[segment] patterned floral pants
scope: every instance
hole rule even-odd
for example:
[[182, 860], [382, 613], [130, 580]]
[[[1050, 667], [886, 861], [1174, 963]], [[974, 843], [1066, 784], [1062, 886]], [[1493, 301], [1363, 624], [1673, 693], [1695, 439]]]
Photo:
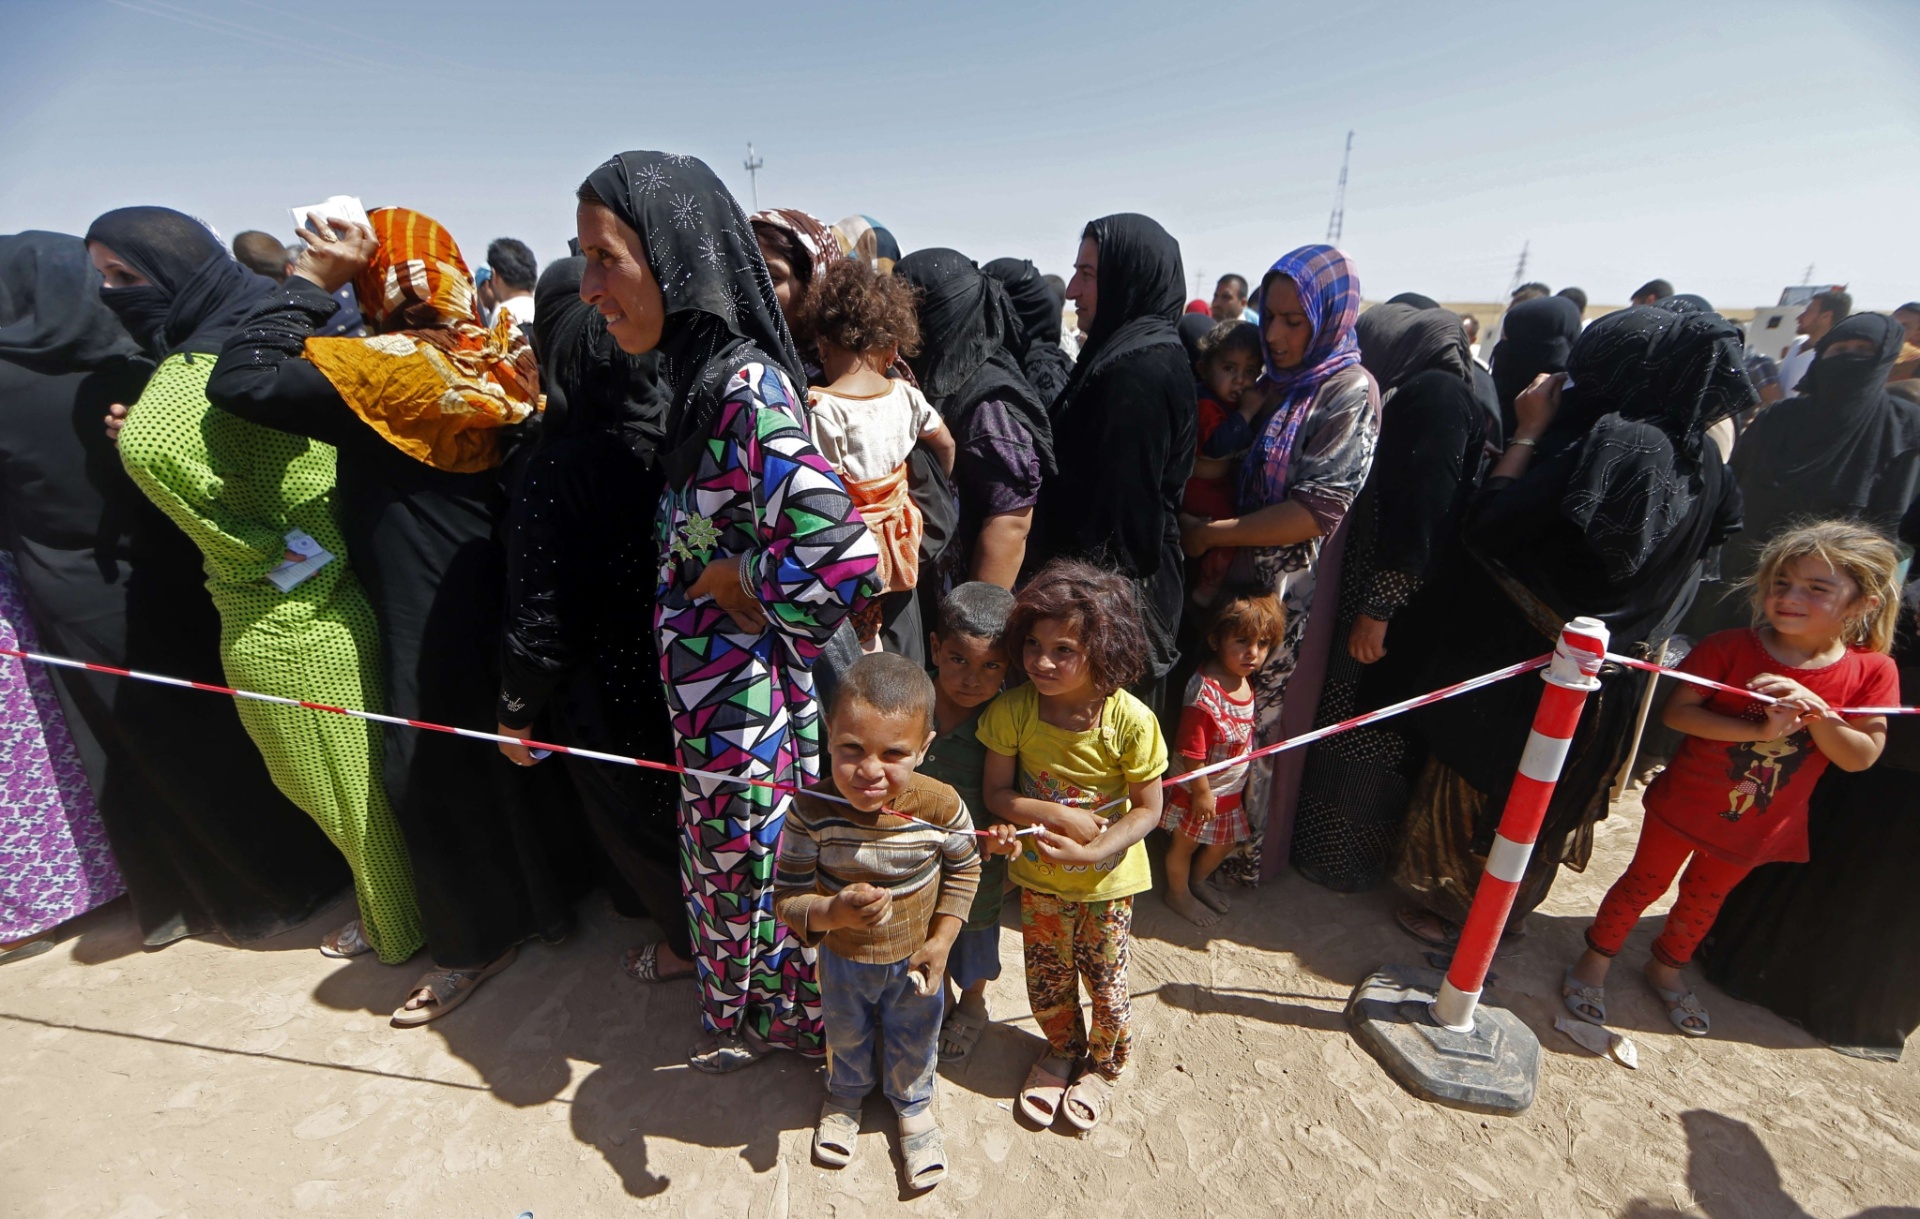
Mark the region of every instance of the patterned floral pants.
[[[1055, 1056], [1071, 1061], [1085, 1058], [1091, 1068], [1110, 1081], [1117, 1079], [1126, 1065], [1131, 1045], [1131, 1011], [1128, 976], [1133, 899], [1128, 897], [1105, 901], [1074, 902], [1024, 888], [1021, 892], [1021, 914], [1028, 993], [1033, 1013]], [[1079, 988], [1082, 980], [1091, 1000], [1093, 1017], [1090, 1035], [1080, 1008]]]

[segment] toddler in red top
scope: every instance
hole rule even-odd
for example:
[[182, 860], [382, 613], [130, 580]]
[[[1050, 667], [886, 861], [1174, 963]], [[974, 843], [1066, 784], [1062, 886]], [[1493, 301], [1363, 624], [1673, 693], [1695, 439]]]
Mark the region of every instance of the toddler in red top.
[[1709, 930], [1730, 890], [1759, 863], [1808, 860], [1807, 816], [1810, 792], [1830, 762], [1850, 771], [1866, 770], [1879, 757], [1887, 729], [1884, 715], [1843, 715], [1832, 708], [1888, 706], [1899, 701], [1899, 682], [1889, 650], [1898, 606], [1895, 547], [1882, 536], [1856, 523], [1833, 521], [1790, 530], [1767, 545], [1753, 580], [1753, 597], [1765, 625], [1717, 633], [1700, 642], [1681, 665], [1681, 671], [1767, 696], [1771, 702], [1681, 683], [1667, 699], [1662, 720], [1687, 736], [1668, 767], [1647, 790], [1641, 838], [1629, 868], [1609, 891], [1587, 933], [1588, 951], [1567, 971], [1562, 994], [1575, 1016], [1605, 1023], [1603, 984], [1609, 965], [1647, 907], [1665, 893], [1685, 863], [1679, 894], [1653, 947], [1647, 977], [1682, 1033], [1705, 1035], [1708, 1016], [1679, 974]]
[[[1241, 408], [1241, 401], [1263, 370], [1264, 350], [1258, 327], [1238, 319], [1218, 323], [1200, 340], [1195, 372], [1200, 382], [1197, 400], [1195, 461], [1184, 493], [1183, 512], [1211, 520], [1237, 516], [1236, 476], [1241, 457], [1253, 442], [1252, 412]], [[1232, 548], [1217, 548], [1201, 558], [1193, 585], [1193, 600], [1200, 605], [1212, 604], [1231, 563]]]
[[[1207, 640], [1214, 653], [1191, 678], [1174, 744], [1183, 773], [1248, 754], [1255, 720], [1251, 679], [1281, 640], [1285, 617], [1275, 597], [1260, 590], [1233, 590], [1221, 598], [1209, 616]], [[1161, 824], [1173, 836], [1166, 859], [1168, 906], [1200, 927], [1216, 924], [1230, 903], [1224, 892], [1205, 882], [1225, 858], [1251, 834], [1241, 800], [1249, 763], [1244, 761], [1183, 782], [1171, 780]]]

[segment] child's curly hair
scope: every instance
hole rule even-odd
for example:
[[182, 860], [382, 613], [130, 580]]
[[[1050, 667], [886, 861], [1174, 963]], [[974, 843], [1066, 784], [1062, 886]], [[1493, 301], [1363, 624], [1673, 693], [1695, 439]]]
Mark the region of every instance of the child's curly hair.
[[904, 356], [918, 354], [920, 338], [915, 290], [908, 282], [878, 271], [864, 261], [847, 258], [828, 265], [814, 280], [802, 304], [803, 330], [846, 351], [861, 354], [895, 348]]
[[1800, 521], [1770, 540], [1762, 551], [1755, 572], [1744, 583], [1752, 602], [1754, 626], [1765, 624], [1765, 601], [1777, 576], [1790, 562], [1803, 557], [1817, 557], [1852, 580], [1858, 589], [1858, 614], [1847, 617], [1845, 644], [1883, 653], [1890, 652], [1897, 626], [1900, 598], [1897, 571], [1901, 557], [1896, 545], [1871, 527], [1847, 520]]
[[1217, 322], [1208, 333], [1200, 338], [1197, 345], [1200, 361], [1204, 363], [1216, 355], [1222, 355], [1235, 350], [1243, 350], [1257, 356], [1264, 356], [1264, 343], [1258, 325], [1238, 319]]
[[1285, 623], [1284, 609], [1270, 590], [1257, 585], [1234, 586], [1223, 592], [1208, 616], [1206, 639], [1210, 647], [1217, 648], [1221, 640], [1239, 632], [1254, 642], [1264, 642], [1274, 649], [1279, 648], [1283, 639]]
[[1078, 560], [1056, 559], [1046, 564], [1016, 595], [1002, 637], [1011, 664], [1024, 675], [1024, 645], [1035, 623], [1049, 619], [1070, 623], [1076, 631], [1087, 655], [1090, 677], [1102, 697], [1137, 681], [1145, 671], [1149, 648], [1133, 582], [1115, 572]]

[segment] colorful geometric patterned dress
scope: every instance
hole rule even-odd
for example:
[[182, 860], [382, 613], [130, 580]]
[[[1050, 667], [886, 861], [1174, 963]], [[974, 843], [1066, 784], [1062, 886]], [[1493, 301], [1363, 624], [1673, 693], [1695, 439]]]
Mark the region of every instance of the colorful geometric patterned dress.
[[[0, 659], [0, 799], [0, 941], [21, 940], [47, 930], [118, 897], [125, 889], [47, 668], [5, 656]], [[0, 552], [0, 648], [35, 652], [38, 646], [10, 555]]]
[[[128, 416], [119, 443], [122, 460], [137, 485], [201, 550], [213, 600], [221, 616], [221, 655], [229, 685], [258, 692], [372, 711], [383, 710], [378, 629], [370, 606], [347, 562], [346, 546], [334, 516], [335, 450], [328, 445], [254, 424], [210, 405], [204, 390], [216, 364], [212, 355], [175, 354], [162, 363]], [[382, 783], [380, 726], [323, 712], [239, 700], [236, 709], [280, 790], [308, 814], [341, 852], [352, 872], [365, 937], [384, 963], [403, 962], [422, 945], [423, 933], [407, 848]], [[301, 530], [336, 558], [285, 593], [265, 579], [287, 554], [289, 530]]]
[[[876, 593], [877, 546], [830, 466], [813, 446], [786, 376], [769, 364], [748, 363], [728, 380], [707, 450], [688, 485], [666, 488], [659, 523], [662, 566], [656, 613], [659, 650], [680, 765], [793, 785], [807, 784], [819, 775], [818, 709], [810, 666], [839, 622]], [[682, 875], [690, 907], [703, 1025], [710, 1034], [753, 1033], [778, 1046], [816, 1055], [825, 1050], [814, 951], [803, 947], [773, 915], [773, 872], [790, 795], [717, 779], [682, 777]], [[711, 560], [748, 555], [748, 579], [770, 623], [759, 635], [742, 635], [712, 598], [690, 603], [686, 592]]]

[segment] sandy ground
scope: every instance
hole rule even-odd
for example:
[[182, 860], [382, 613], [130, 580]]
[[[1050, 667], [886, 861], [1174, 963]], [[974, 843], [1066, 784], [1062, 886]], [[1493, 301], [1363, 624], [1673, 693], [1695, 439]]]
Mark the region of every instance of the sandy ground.
[[54, 953], [0, 969], [0, 1194], [6, 1215], [70, 1219], [379, 1214], [556, 1219], [641, 1213], [697, 1216], [1064, 1215], [1660, 1216], [1920, 1216], [1920, 1063], [1872, 1064], [1836, 1055], [1769, 1013], [1700, 988], [1717, 1021], [1710, 1041], [1683, 1040], [1632, 975], [1657, 920], [1639, 928], [1611, 1000], [1616, 1024], [1641, 1050], [1637, 1073], [1589, 1055], [1553, 1029], [1559, 975], [1601, 893], [1631, 854], [1637, 808], [1603, 823], [1594, 867], [1563, 878], [1521, 945], [1498, 960], [1495, 996], [1530, 1023], [1545, 1047], [1538, 1102], [1518, 1118], [1481, 1117], [1421, 1102], [1401, 1091], [1347, 1035], [1341, 1011], [1350, 987], [1380, 963], [1421, 963], [1418, 947], [1390, 924], [1388, 895], [1336, 896], [1292, 876], [1239, 898], [1234, 914], [1206, 934], [1177, 919], [1154, 896], [1140, 899], [1133, 970], [1137, 1053], [1108, 1124], [1085, 1139], [1022, 1128], [1009, 1101], [1040, 1043], [1027, 1012], [1016, 936], [1003, 942], [1007, 971], [990, 993], [998, 1017], [971, 1060], [943, 1074], [940, 1105], [955, 1168], [944, 1186], [902, 1203], [889, 1115], [874, 1101], [854, 1166], [834, 1173], [811, 1165], [807, 1138], [822, 1086], [816, 1069], [790, 1055], [716, 1081], [683, 1066], [694, 1018], [687, 984], [640, 987], [615, 971], [616, 952], [649, 928], [613, 919], [590, 897], [580, 933], [561, 947], [534, 946], [465, 1008], [425, 1030], [394, 1031], [385, 1020], [415, 970], [323, 959], [312, 946], [340, 912], [261, 950], [194, 941], [143, 953], [122, 908], [100, 911]]

